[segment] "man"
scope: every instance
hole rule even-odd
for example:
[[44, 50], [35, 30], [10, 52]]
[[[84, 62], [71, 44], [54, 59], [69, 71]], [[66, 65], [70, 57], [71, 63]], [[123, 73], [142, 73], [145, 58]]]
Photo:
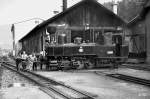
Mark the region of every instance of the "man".
[[35, 60], [35, 58], [33, 54], [31, 56], [30, 54], [28, 58], [27, 59], [27, 69], [32, 70], [33, 68], [33, 64]]
[[44, 62], [44, 57], [42, 53], [41, 53], [39, 57], [40, 61], [40, 68], [42, 71], [42, 69]]
[[117, 41], [115, 47], [116, 52], [116, 56], [119, 57], [121, 56], [121, 45], [117, 39]]
[[24, 50], [23, 53], [21, 57], [22, 59], [26, 60], [28, 56]]
[[17, 72], [19, 69], [19, 65], [21, 62], [21, 54], [19, 53], [16, 58], [16, 62]]
[[35, 70], [37, 70], [37, 58], [35, 54], [36, 53], [33, 53], [31, 58], [33, 61], [33, 65], [32, 69]]
[[23, 69], [26, 69], [26, 65], [27, 65], [26, 61], [28, 57], [28, 56], [24, 50], [22, 56], [21, 54], [22, 61], [22, 65]]

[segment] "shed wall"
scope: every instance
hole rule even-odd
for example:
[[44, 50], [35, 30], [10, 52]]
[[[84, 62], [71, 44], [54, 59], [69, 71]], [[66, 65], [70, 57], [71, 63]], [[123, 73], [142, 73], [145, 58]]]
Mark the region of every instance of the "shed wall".
[[43, 35], [44, 31], [42, 30], [40, 30], [31, 35], [27, 38], [22, 41], [22, 50], [26, 51], [27, 54], [36, 53], [40, 53], [43, 49], [43, 45], [42, 47], [43, 41]]

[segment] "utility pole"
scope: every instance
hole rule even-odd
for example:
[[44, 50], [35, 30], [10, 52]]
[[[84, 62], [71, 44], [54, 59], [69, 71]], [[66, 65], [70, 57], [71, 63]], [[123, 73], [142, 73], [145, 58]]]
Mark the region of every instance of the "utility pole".
[[14, 24], [12, 24], [11, 29], [13, 41], [13, 56], [15, 56], [15, 28]]

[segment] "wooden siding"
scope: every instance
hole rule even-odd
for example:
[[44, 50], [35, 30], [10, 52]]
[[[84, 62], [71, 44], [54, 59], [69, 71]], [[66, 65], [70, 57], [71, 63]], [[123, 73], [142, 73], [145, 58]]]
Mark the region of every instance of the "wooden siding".
[[42, 44], [43, 40], [44, 42], [43, 37], [42, 35], [44, 31], [42, 30], [39, 31], [35, 32], [34, 34], [29, 36], [29, 37], [22, 41], [22, 50], [26, 51], [28, 55], [29, 54], [30, 54], [34, 52], [35, 53], [40, 53], [41, 50], [42, 52], [44, 44], [42, 47]]
[[[85, 3], [81, 6], [80, 6], [77, 8], [73, 10], [71, 11], [73, 12], [67, 13], [63, 16], [59, 18], [58, 18], [52, 23], [60, 24], [65, 23], [69, 25], [70, 26], [76, 26], [80, 27], [84, 26], [83, 27], [87, 24], [89, 24], [89, 26], [96, 27], [111, 27], [122, 26], [123, 24], [122, 20], [118, 19], [117, 17], [113, 16], [113, 14], [107, 12], [106, 9], [106, 8], [101, 7], [97, 5], [90, 3], [91, 4], [87, 3]], [[50, 24], [52, 24], [51, 22]]]

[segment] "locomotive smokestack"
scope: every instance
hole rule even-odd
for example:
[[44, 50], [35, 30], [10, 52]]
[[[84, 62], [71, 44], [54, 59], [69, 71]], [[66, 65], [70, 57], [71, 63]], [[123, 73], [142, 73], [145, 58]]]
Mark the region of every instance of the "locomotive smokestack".
[[63, 4], [62, 11], [65, 11], [67, 8], [67, 0], [63, 0]]

